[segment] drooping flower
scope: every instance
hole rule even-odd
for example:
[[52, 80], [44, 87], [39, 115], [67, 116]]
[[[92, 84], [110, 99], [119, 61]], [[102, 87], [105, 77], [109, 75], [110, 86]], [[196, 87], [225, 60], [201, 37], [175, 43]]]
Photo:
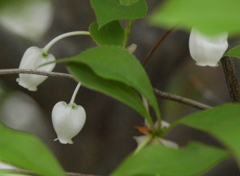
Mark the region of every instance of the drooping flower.
[[[20, 63], [19, 69], [28, 69], [42, 71], [52, 71], [56, 64], [54, 63], [50, 64], [40, 67], [39, 66], [48, 62], [55, 61], [55, 57], [51, 54], [48, 54], [45, 56], [42, 50], [37, 47], [33, 46], [29, 48], [25, 51], [25, 52]], [[35, 91], [37, 90], [37, 86], [42, 83], [46, 78], [47, 80], [47, 76], [36, 75], [30, 74], [19, 74], [19, 79], [18, 77], [17, 81], [22, 87], [26, 88], [31, 91]]]
[[[138, 145], [138, 146], [142, 144], [148, 137], [148, 136], [152, 134], [152, 132], [148, 123], [147, 122], [146, 120], [145, 122], [145, 126], [139, 127], [135, 127], [137, 128], [139, 132], [143, 133], [144, 135], [139, 136], [135, 136], [133, 137], [136, 141]], [[160, 145], [161, 144], [167, 147], [176, 149], [178, 148], [178, 144], [176, 144], [176, 143], [169, 140], [167, 140], [161, 137], [157, 137], [157, 141], [158, 141]], [[165, 130], [170, 126], [167, 122], [162, 120], [161, 123], [161, 127], [164, 131]], [[158, 127], [158, 123], [157, 122], [154, 124], [156, 128]], [[149, 143], [150, 143], [154, 141], [149, 141]]]
[[218, 66], [218, 63], [224, 54], [228, 47], [228, 43], [227, 40], [228, 34], [224, 33], [220, 35], [214, 36], [207, 36], [198, 31], [197, 29], [193, 28], [191, 31], [189, 41], [189, 45], [190, 53], [191, 57], [195, 60], [197, 65], [202, 66], [209, 66], [214, 67]]
[[[40, 65], [42, 65], [49, 62], [55, 61], [55, 57], [51, 54], [48, 53], [48, 51], [51, 47], [54, 44], [58, 41], [66, 37], [77, 35], [89, 35], [91, 34], [87, 31], [72, 31], [74, 32], [69, 32], [61, 35], [55, 38], [48, 43], [45, 47], [41, 49], [37, 47], [33, 46], [27, 49], [24, 54], [20, 63], [19, 69], [30, 69], [34, 71], [44, 71], [48, 72], [52, 71], [56, 64], [54, 63], [49, 64], [42, 66]], [[22, 87], [26, 88], [31, 91], [35, 91], [37, 90], [37, 86], [47, 79], [47, 76], [36, 75], [30, 74], [19, 74], [19, 79], [18, 77], [17, 81]]]
[[52, 121], [54, 129], [57, 134], [57, 139], [54, 140], [58, 140], [63, 144], [71, 144], [73, 143], [72, 138], [78, 134], [80, 132], [84, 125], [86, 120], [86, 113], [83, 107], [74, 103], [74, 100], [76, 96], [78, 90], [80, 86], [80, 82], [75, 90], [71, 99], [70, 103], [68, 105], [67, 103], [62, 101], [57, 103], [53, 108], [52, 113]]

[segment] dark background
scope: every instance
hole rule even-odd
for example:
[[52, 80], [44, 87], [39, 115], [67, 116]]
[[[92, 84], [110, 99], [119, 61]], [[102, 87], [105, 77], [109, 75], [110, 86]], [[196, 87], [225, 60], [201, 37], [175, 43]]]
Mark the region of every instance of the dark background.
[[[82, 87], [79, 92], [76, 99], [76, 103], [81, 105], [85, 108], [87, 115], [86, 124], [80, 133], [73, 139], [74, 145], [63, 145], [58, 142], [53, 142], [56, 136], [51, 123], [51, 111], [53, 106], [59, 101], [64, 101], [69, 102], [74, 89], [77, 83], [72, 80], [50, 77], [44, 83], [40, 85], [37, 92], [30, 92], [19, 86], [16, 81], [17, 75], [3, 75], [0, 77], [1, 89], [4, 93], [0, 94], [2, 99], [1, 104], [2, 122], [13, 128], [30, 132], [36, 135], [48, 145], [66, 171], [90, 174], [108, 175], [112, 171], [120, 164], [122, 160], [136, 148], [136, 143], [132, 137], [140, 135], [134, 127], [143, 125], [144, 121], [136, 112], [120, 102], [102, 94]], [[177, 94], [200, 101], [209, 105], [213, 106], [225, 103], [230, 101], [221, 65], [217, 68], [200, 67], [195, 65], [195, 63], [190, 57], [188, 47], [188, 40], [189, 34], [176, 29], [164, 41], [151, 58], [146, 67], [146, 70], [154, 87], [168, 92]], [[63, 33], [78, 30], [88, 30], [88, 26], [93, 22], [96, 21], [94, 13], [89, 1], [79, 0], [56, 0], [52, 1], [54, 12], [52, 24], [41, 40], [35, 43], [26, 40], [11, 33], [6, 29], [0, 26], [0, 69], [13, 68], [18, 68], [22, 55], [27, 48], [33, 45], [43, 47], [53, 38]], [[166, 30], [152, 27], [147, 23], [147, 19], [139, 19], [133, 26], [130, 38], [129, 44], [134, 43], [138, 45], [135, 55], [142, 62], [156, 41]], [[96, 46], [89, 36], [77, 36], [64, 39], [53, 46], [50, 51], [57, 58], [61, 58], [73, 56], [90, 47]], [[186, 145], [191, 140], [197, 140], [208, 144], [221, 146], [221, 144], [204, 133], [184, 126], [178, 126], [166, 137], [182, 146]], [[198, 110], [194, 108], [167, 100], [159, 99], [161, 111], [164, 120], [171, 122]], [[230, 159], [222, 163], [207, 174], [220, 176], [235, 175], [240, 175], [234, 160]], [[147, 1], [149, 8], [149, 13], [162, 1], [156, 0]], [[53, 71], [57, 72], [67, 72], [64, 64], [58, 64]], [[23, 112], [32, 107], [32, 111], [26, 116]], [[13, 115], [9, 116], [9, 107]]]

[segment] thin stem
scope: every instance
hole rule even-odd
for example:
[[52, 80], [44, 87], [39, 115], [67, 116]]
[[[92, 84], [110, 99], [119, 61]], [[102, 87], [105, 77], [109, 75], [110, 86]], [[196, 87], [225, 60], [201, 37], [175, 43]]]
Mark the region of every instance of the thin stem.
[[129, 37], [130, 33], [131, 25], [130, 19], [126, 19], [125, 28], [125, 42], [124, 47], [127, 48]]
[[81, 85], [81, 83], [79, 82], [76, 87], [73, 94], [69, 104], [74, 104], [75, 99], [78, 91]]
[[134, 152], [135, 155], [137, 153], [144, 148], [149, 142], [152, 138], [152, 137], [153, 136], [149, 135], [145, 137], [147, 138], [139, 145], [138, 146]]
[[26, 69], [0, 69], [0, 75], [16, 74], [30, 74], [41, 75], [45, 76], [58, 77], [63, 78], [74, 79], [74, 78], [71, 74], [63, 73], [49, 72], [36, 70]]
[[142, 64], [144, 67], [145, 67], [150, 58], [155, 51], [165, 38], [170, 34], [173, 29], [172, 27], [171, 29], [167, 31], [159, 38], [150, 51], [144, 60]]
[[[172, 94], [161, 91], [157, 89], [154, 89], [154, 91], [157, 97], [165, 99], [167, 99], [181, 103], [197, 108], [202, 110], [211, 108], [213, 107], [204, 104], [187, 98]], [[31, 74], [47, 76], [64, 78], [73, 79], [74, 81], [74, 77], [70, 74], [64, 73], [48, 72], [44, 71], [39, 71], [28, 69], [0, 69], [0, 75], [17, 74]]]
[[50, 47], [58, 41], [62, 39], [70, 36], [79, 35], [89, 35], [91, 34], [87, 31], [75, 31], [66, 33], [63, 34], [58, 36], [52, 40], [43, 48], [43, 52], [47, 54], [49, 49], [50, 49]]
[[154, 89], [154, 91], [157, 97], [165, 99], [167, 99], [171, 100], [176, 101], [183, 104], [189, 105], [202, 110], [207, 109], [213, 108], [212, 107], [196, 101], [183, 97], [176, 95], [164, 92], [157, 89]]
[[231, 97], [233, 102], [235, 102], [240, 103], [240, 85], [238, 77], [236, 71], [235, 65], [233, 59], [229, 57], [225, 57], [221, 59], [221, 61], [225, 76], [229, 91], [229, 93]]

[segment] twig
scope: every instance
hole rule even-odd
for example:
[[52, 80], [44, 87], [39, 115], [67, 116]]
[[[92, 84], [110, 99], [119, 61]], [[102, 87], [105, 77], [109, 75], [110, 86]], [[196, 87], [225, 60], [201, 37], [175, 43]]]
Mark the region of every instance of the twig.
[[74, 79], [72, 75], [70, 74], [63, 73], [49, 72], [43, 71], [39, 71], [28, 69], [0, 69], [0, 75], [14, 74], [18, 74], [20, 73], [25, 74], [23, 73], [29, 74], [33, 74], [47, 76], [58, 77], [65, 78]]
[[150, 51], [144, 60], [143, 64], [142, 62], [143, 67], [145, 67], [150, 58], [154, 52], [157, 48], [162, 42], [171, 32], [173, 29], [174, 28], [171, 29], [167, 31], [159, 38]]
[[232, 58], [228, 57], [223, 57], [221, 60], [221, 61], [225, 76], [229, 91], [229, 93], [231, 97], [233, 102], [237, 102], [240, 103], [240, 86], [236, 71], [234, 62]]
[[[176, 95], [175, 95], [158, 90], [154, 88], [155, 93], [157, 97], [174, 101], [195, 107], [199, 109], [208, 109], [212, 107], [193, 100], [191, 100], [187, 98]], [[37, 71], [26, 69], [0, 69], [0, 75], [13, 74], [17, 74], [21, 73], [32, 74], [48, 76], [66, 78], [71, 79], [75, 79], [74, 78], [71, 74], [63, 73], [49, 72], [41, 71]]]
[[205, 109], [207, 109], [212, 108], [212, 107], [201, 103], [187, 98], [172, 94], [161, 91], [157, 89], [154, 89], [154, 91], [157, 97], [165, 99], [167, 99], [179, 102], [184, 104], [189, 105], [202, 110]]

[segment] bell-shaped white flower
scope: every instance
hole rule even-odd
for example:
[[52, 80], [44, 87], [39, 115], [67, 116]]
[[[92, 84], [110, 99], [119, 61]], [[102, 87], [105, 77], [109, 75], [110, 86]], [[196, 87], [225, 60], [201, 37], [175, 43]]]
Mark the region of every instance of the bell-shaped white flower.
[[[39, 66], [48, 62], [55, 61], [55, 57], [51, 54], [47, 54], [46, 57], [42, 49], [40, 49], [37, 47], [33, 46], [33, 47], [28, 48], [25, 52], [20, 63], [19, 69], [28, 69], [42, 71], [52, 71], [56, 64], [54, 63], [53, 63], [40, 67]], [[19, 79], [18, 77], [17, 81], [22, 87], [26, 88], [31, 91], [35, 91], [37, 90], [37, 86], [42, 83], [46, 78], [47, 80], [47, 76], [36, 75], [30, 74], [19, 74]]]
[[83, 107], [74, 103], [74, 100], [76, 96], [78, 90], [80, 86], [80, 82], [74, 92], [71, 100], [69, 104], [66, 103], [62, 101], [57, 103], [53, 108], [52, 113], [52, 121], [54, 129], [57, 134], [57, 139], [55, 140], [59, 140], [62, 144], [71, 144], [73, 143], [72, 138], [78, 134], [80, 132], [84, 125], [86, 120], [86, 113]]
[[[54, 63], [49, 64], [42, 66], [40, 65], [42, 65], [49, 62], [55, 61], [55, 57], [51, 54], [48, 54], [48, 51], [51, 47], [54, 44], [58, 41], [66, 37], [77, 35], [89, 35], [91, 34], [87, 31], [72, 31], [74, 32], [69, 32], [61, 35], [57, 37], [52, 40], [42, 49], [39, 48], [34, 46], [27, 49], [24, 54], [20, 63], [19, 69], [28, 69], [48, 72], [52, 71], [56, 64]], [[47, 80], [47, 76], [36, 75], [28, 74], [19, 74], [19, 79], [18, 77], [17, 81], [22, 87], [26, 88], [31, 91], [35, 91], [37, 90], [37, 86], [42, 83], [46, 78]]]
[[220, 35], [214, 36], [207, 36], [203, 34], [194, 28], [191, 31], [189, 41], [189, 45], [190, 53], [191, 57], [195, 60], [197, 65], [202, 66], [209, 66], [214, 67], [218, 66], [218, 63], [224, 54], [228, 47], [228, 43], [227, 40], [228, 34], [224, 33]]

